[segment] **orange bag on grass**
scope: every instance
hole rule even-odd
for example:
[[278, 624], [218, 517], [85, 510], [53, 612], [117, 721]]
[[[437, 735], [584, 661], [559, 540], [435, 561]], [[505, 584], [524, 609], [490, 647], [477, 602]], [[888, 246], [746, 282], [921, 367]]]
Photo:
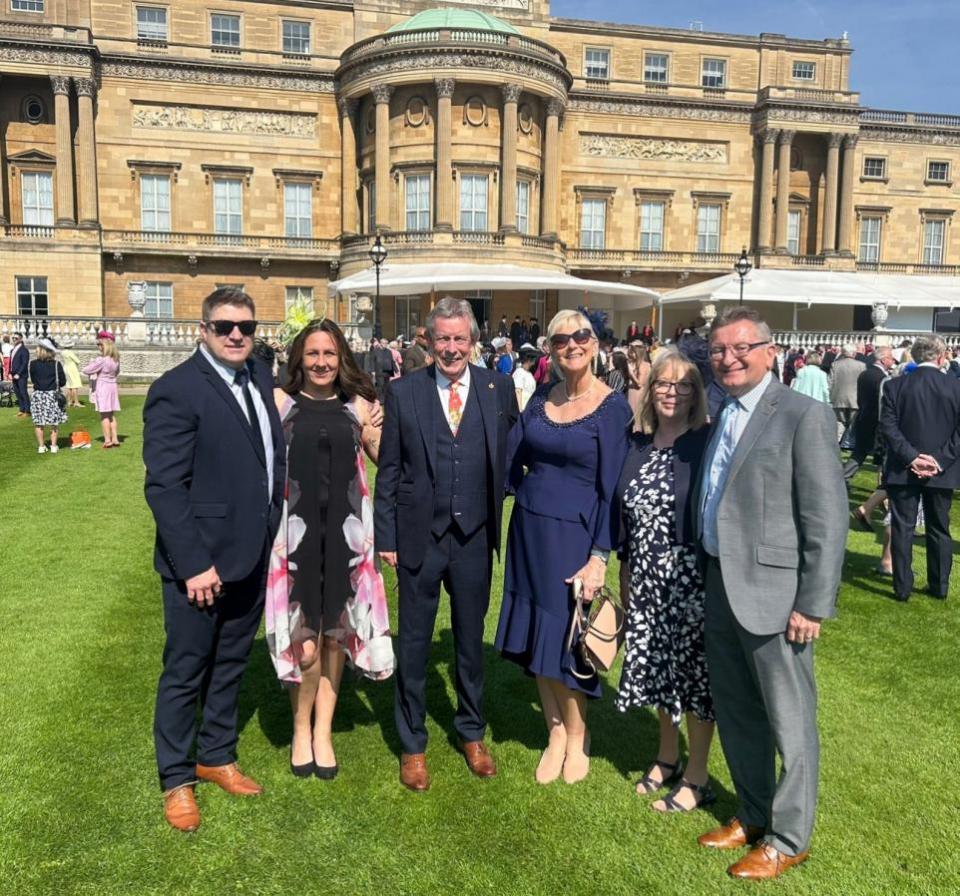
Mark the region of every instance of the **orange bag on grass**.
[[70, 450], [80, 448], [91, 448], [91, 437], [88, 431], [81, 430], [76, 430], [70, 433]]

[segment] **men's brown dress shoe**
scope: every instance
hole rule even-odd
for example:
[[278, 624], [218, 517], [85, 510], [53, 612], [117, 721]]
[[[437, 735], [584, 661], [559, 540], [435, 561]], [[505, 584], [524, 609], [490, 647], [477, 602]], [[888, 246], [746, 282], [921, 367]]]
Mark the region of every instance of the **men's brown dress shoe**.
[[178, 831], [188, 832], [196, 831], [200, 824], [200, 814], [195, 798], [193, 784], [186, 784], [164, 792], [163, 796], [165, 820]]
[[400, 780], [403, 785], [409, 789], [418, 792], [428, 791], [430, 784], [430, 778], [427, 767], [424, 753], [412, 754], [401, 753]]
[[723, 849], [734, 849], [757, 843], [764, 835], [764, 829], [751, 825], [744, 825], [734, 816], [727, 824], [701, 835], [698, 839], [700, 845], [708, 848]]
[[802, 863], [809, 857], [809, 851], [805, 851], [793, 856], [786, 855], [767, 843], [761, 843], [728, 869], [728, 873], [734, 878], [761, 880], [776, 878], [789, 868]]
[[201, 780], [215, 783], [231, 795], [244, 796], [257, 796], [263, 794], [263, 789], [257, 782], [243, 774], [235, 762], [226, 765], [213, 767], [197, 764], [196, 769], [197, 777]]
[[461, 747], [471, 772], [479, 778], [490, 778], [497, 774], [496, 764], [484, 741], [472, 741], [470, 742], [461, 742]]

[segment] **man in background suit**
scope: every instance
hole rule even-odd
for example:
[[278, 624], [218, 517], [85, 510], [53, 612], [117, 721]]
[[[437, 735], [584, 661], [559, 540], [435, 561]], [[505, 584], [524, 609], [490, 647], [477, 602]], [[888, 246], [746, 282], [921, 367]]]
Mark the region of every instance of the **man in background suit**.
[[844, 477], [848, 482], [854, 476], [868, 455], [875, 449], [879, 416], [881, 385], [889, 377], [889, 373], [894, 364], [893, 351], [890, 346], [878, 346], [873, 354], [874, 362], [861, 373], [857, 381], [857, 398], [858, 412], [853, 424], [853, 432], [854, 442], [850, 457], [844, 468]]
[[[709, 352], [716, 379], [728, 393], [712, 432], [696, 493], [696, 533], [705, 565], [705, 644], [719, 735], [739, 800], [736, 816], [723, 826], [699, 837], [702, 846], [728, 850], [750, 845], [754, 849], [727, 870], [734, 878], [771, 879], [807, 859], [816, 806], [819, 755], [812, 642], [819, 637], [822, 618], [834, 615], [847, 534], [847, 509], [833, 415], [829, 408], [781, 385], [770, 373], [776, 353], [769, 328], [751, 308], [725, 308], [712, 325]], [[783, 767], [777, 780], [776, 754]]]
[[454, 723], [470, 770], [481, 778], [496, 775], [496, 765], [484, 742], [486, 724], [483, 714], [483, 630], [488, 604], [493, 550], [499, 552], [507, 436], [518, 415], [515, 389], [510, 378], [468, 363], [479, 332], [468, 301], [443, 297], [426, 319], [434, 364], [392, 382], [387, 391], [375, 500], [375, 542], [382, 560], [397, 570], [399, 592], [395, 718], [402, 746], [400, 782], [413, 791], [424, 791], [431, 785], [426, 762], [426, 672], [442, 583], [450, 596], [455, 656], [458, 705]]
[[859, 376], [867, 369], [865, 363], [855, 358], [857, 346], [848, 344], [842, 347], [842, 355], [833, 362], [829, 375], [831, 405], [835, 412], [838, 429], [838, 441], [854, 420], [858, 411], [857, 396], [857, 384]]
[[402, 368], [404, 375], [426, 366], [430, 363], [429, 346], [426, 329], [422, 326], [418, 326], [415, 331], [414, 342], [404, 351]]
[[17, 417], [23, 417], [28, 416], [30, 412], [30, 405], [28, 393], [29, 350], [23, 342], [23, 334], [16, 331], [13, 335], [13, 347], [10, 357], [10, 373], [16, 395], [18, 408]]
[[895, 378], [884, 385], [880, 415], [880, 427], [886, 447], [884, 470], [892, 517], [891, 526], [894, 598], [902, 602], [907, 601], [913, 588], [912, 543], [919, 502], [923, 503], [927, 557], [927, 592], [940, 600], [947, 597], [953, 550], [949, 521], [953, 490], [960, 484], [960, 381], [941, 371], [947, 348], [939, 336], [919, 337], [911, 347], [911, 355], [918, 366], [912, 373]]
[[[254, 796], [262, 792], [260, 786], [237, 768], [237, 715], [240, 683], [262, 615], [267, 558], [280, 520], [285, 478], [284, 440], [273, 396], [271, 371], [262, 362], [252, 361], [255, 306], [250, 296], [238, 289], [221, 288], [206, 297], [202, 303], [201, 344], [194, 355], [159, 378], [150, 388], [144, 408], [145, 495], [156, 522], [155, 568], [161, 576], [166, 640], [155, 708], [154, 736], [165, 818], [177, 830], [193, 831], [201, 824], [193, 789], [198, 780], [212, 781], [233, 795]], [[202, 718], [198, 729], [196, 717], [199, 704]], [[191, 758], [196, 737], [196, 759]]]

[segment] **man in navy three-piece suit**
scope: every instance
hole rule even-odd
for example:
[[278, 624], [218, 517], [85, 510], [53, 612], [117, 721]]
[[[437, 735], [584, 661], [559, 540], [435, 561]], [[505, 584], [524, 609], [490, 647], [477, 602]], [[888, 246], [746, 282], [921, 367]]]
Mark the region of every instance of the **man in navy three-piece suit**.
[[375, 497], [375, 541], [381, 559], [397, 570], [399, 596], [395, 717], [402, 747], [400, 780], [413, 791], [427, 790], [430, 780], [426, 764], [426, 671], [442, 583], [450, 596], [456, 664], [457, 709], [454, 723], [470, 770], [481, 778], [496, 775], [496, 765], [484, 742], [486, 725], [483, 713], [483, 632], [489, 597], [493, 550], [499, 551], [507, 436], [519, 413], [512, 379], [468, 363], [480, 332], [467, 300], [441, 298], [426, 320], [434, 363], [388, 384]]
[[[261, 793], [259, 785], [236, 767], [238, 697], [241, 680], [262, 614], [267, 561], [281, 515], [286, 463], [282, 430], [272, 394], [270, 369], [251, 357], [256, 326], [254, 302], [242, 289], [217, 289], [202, 302], [201, 344], [194, 355], [159, 378], [150, 388], [144, 408], [145, 495], [156, 522], [155, 568], [161, 576], [166, 640], [155, 708], [154, 738], [166, 820], [178, 830], [194, 831], [201, 822], [193, 791], [198, 779], [212, 781], [231, 794], [251, 796]], [[198, 731], [198, 704], [202, 713]]]

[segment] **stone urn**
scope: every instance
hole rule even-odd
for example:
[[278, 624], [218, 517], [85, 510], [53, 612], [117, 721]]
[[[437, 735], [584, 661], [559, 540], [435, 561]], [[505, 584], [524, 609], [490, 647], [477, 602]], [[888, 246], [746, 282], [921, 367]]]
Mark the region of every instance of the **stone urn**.
[[700, 315], [704, 322], [706, 328], [709, 328], [717, 315], [716, 307], [714, 303], [710, 302], [705, 302], [701, 308]]
[[871, 317], [875, 330], [880, 331], [884, 330], [888, 319], [888, 303], [884, 302], [878, 302], [873, 304]]
[[143, 318], [146, 301], [146, 289], [147, 285], [145, 281], [129, 281], [127, 284], [127, 295], [128, 303], [131, 308], [131, 318]]

